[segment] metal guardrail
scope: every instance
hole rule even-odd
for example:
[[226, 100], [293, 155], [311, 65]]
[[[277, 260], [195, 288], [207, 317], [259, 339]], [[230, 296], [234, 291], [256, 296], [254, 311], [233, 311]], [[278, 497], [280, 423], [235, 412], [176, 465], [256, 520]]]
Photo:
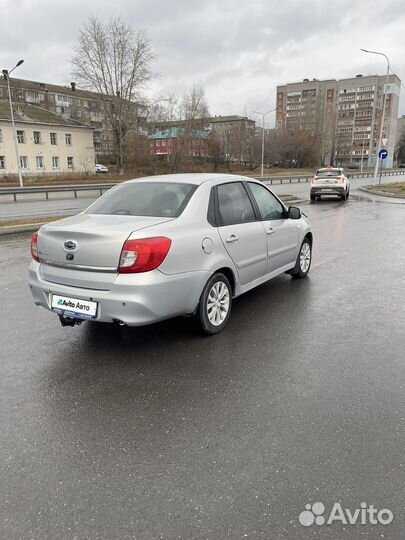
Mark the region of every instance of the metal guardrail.
[[[103, 184], [90, 184], [70, 185], [48, 186], [39, 186], [0, 188], [0, 195], [13, 195], [14, 201], [17, 201], [17, 196], [29, 194], [44, 193], [46, 198], [49, 199], [49, 193], [64, 192], [72, 192], [76, 199], [78, 191], [99, 191], [100, 195], [105, 191], [116, 185], [116, 183], [105, 183]], [[308, 183], [312, 177], [312, 176], [286, 176], [256, 177], [257, 180], [261, 180], [271, 185], [276, 184]], [[347, 175], [350, 179], [365, 178], [371, 178], [375, 175], [370, 172], [365, 173], [348, 173]], [[383, 171], [381, 176], [394, 176], [405, 175], [405, 168], [404, 170], [388, 171]]]
[[102, 195], [103, 191], [106, 191], [117, 184], [113, 183], [109, 183], [107, 184], [66, 185], [52, 186], [32, 186], [20, 188], [0, 188], [0, 195], [13, 195], [14, 201], [17, 201], [17, 196], [28, 195], [26, 194], [44, 193], [46, 198], [49, 199], [49, 193], [72, 192], [77, 199], [77, 193], [83, 191], [98, 191]]
[[[280, 185], [281, 184], [306, 183], [310, 181], [313, 175], [309, 176], [283, 176], [277, 177], [271, 176], [261, 178], [260, 176], [255, 178], [271, 185], [276, 184]], [[373, 178], [375, 173], [367, 172], [369, 173], [347, 173], [347, 177], [350, 179]], [[395, 171], [384, 171], [380, 174], [383, 176], [405, 176], [405, 168], [402, 172], [401, 170]]]

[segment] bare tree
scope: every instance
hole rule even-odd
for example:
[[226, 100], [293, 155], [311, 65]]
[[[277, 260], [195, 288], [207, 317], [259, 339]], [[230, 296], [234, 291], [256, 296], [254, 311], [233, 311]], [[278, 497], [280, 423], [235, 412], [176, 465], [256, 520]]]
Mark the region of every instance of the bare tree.
[[155, 100], [147, 105], [147, 113], [148, 122], [152, 124], [171, 121], [179, 119], [179, 104], [177, 99], [174, 94], [171, 94], [166, 97], [161, 97]]
[[397, 144], [395, 150], [395, 158], [397, 162], [397, 165], [401, 165], [405, 164], [405, 127], [404, 127], [397, 142]]
[[173, 172], [177, 171], [180, 164], [184, 157], [199, 156], [205, 153], [207, 146], [207, 141], [202, 138], [200, 132], [204, 130], [206, 126], [206, 121], [209, 116], [209, 111], [204, 89], [201, 83], [195, 83], [190, 92], [184, 95], [178, 109], [182, 127], [177, 131], [177, 139], [176, 150], [172, 157], [171, 164], [171, 168]]
[[94, 160], [88, 153], [82, 152], [79, 156], [79, 163], [85, 175], [89, 175], [93, 173], [94, 173]]
[[185, 94], [180, 105], [180, 116], [189, 124], [192, 129], [202, 129], [204, 126], [206, 118], [209, 117], [209, 110], [207, 101], [205, 95], [205, 90], [201, 82], [194, 84], [190, 92]]
[[151, 64], [154, 57], [149, 39], [142, 31], [136, 31], [118, 17], [112, 19], [107, 23], [103, 23], [95, 17], [90, 17], [80, 29], [72, 60], [73, 74], [80, 84], [86, 88], [96, 91], [103, 96], [104, 107], [113, 130], [115, 141], [117, 163], [122, 174], [125, 162], [125, 146], [127, 134], [136, 125], [138, 116], [136, 102], [140, 97], [140, 93], [153, 76], [151, 69]]

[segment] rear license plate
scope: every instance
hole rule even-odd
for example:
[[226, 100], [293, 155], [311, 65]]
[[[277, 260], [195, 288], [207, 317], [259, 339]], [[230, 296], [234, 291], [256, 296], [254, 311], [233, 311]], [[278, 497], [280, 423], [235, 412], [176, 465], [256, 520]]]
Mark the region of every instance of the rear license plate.
[[322, 191], [325, 192], [333, 192], [334, 190], [333, 189], [323, 188]]
[[96, 317], [97, 309], [97, 302], [62, 296], [58, 295], [52, 295], [51, 307], [56, 313], [70, 316], [75, 318], [86, 319], [92, 319]]

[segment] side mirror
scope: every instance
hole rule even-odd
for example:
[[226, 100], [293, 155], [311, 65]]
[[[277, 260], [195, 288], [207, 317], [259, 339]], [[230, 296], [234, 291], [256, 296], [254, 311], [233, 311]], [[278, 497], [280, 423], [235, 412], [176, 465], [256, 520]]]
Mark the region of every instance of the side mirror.
[[301, 212], [300, 208], [291, 206], [288, 209], [288, 218], [293, 219], [300, 219], [301, 217]]

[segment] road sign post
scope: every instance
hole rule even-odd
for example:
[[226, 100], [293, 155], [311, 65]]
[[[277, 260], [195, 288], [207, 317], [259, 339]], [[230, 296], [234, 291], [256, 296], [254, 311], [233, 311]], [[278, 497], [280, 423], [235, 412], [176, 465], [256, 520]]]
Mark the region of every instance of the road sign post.
[[378, 157], [380, 161], [380, 168], [379, 181], [379, 185], [381, 184], [382, 170], [382, 166], [383, 160], [385, 160], [388, 156], [388, 151], [384, 148], [383, 148], [379, 151], [378, 156]]

